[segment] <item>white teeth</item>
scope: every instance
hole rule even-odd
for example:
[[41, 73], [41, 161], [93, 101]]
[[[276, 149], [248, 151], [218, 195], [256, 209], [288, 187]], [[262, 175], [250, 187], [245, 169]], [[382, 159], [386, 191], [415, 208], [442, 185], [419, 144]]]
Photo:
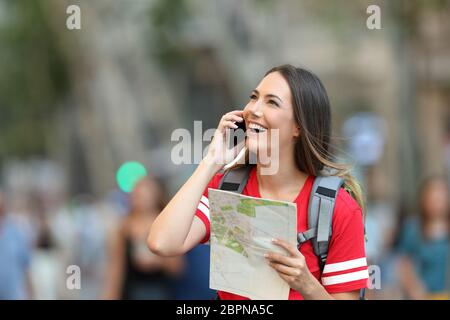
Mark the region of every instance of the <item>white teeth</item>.
[[266, 131], [267, 129], [259, 125], [254, 123], [250, 123], [249, 128], [250, 129], [253, 131], [262, 132]]

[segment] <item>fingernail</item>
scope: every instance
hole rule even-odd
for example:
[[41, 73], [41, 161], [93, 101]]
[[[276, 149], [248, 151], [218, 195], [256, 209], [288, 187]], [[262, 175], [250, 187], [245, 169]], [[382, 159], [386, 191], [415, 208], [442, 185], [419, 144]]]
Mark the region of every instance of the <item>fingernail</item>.
[[266, 253], [265, 255], [264, 253], [264, 257], [267, 258], [270, 256]]
[[272, 238], [271, 241], [273, 242], [277, 242], [277, 239], [276, 238]]

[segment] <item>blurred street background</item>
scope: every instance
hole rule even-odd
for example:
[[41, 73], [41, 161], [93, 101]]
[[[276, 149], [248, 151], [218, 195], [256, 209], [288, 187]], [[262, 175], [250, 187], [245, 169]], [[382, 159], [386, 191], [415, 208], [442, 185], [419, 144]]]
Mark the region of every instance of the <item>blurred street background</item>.
[[[450, 0], [345, 1], [329, 0], [213, 0], [0, 0], [0, 299], [214, 299], [215, 293], [208, 288], [209, 248], [201, 245], [182, 258], [164, 259], [152, 255], [144, 245], [148, 229], [159, 210], [193, 172], [196, 163], [177, 165], [170, 160], [172, 149], [178, 141], [171, 141], [172, 131], [185, 127], [203, 148], [209, 144], [193, 134], [194, 121], [202, 121], [202, 130], [214, 129], [223, 113], [244, 107], [252, 90], [270, 67], [286, 63], [304, 67], [317, 74], [327, 89], [332, 107], [334, 140], [340, 151], [338, 157], [353, 165], [353, 171], [363, 186], [367, 204], [366, 227], [368, 239], [366, 247], [369, 263], [380, 267], [381, 287], [366, 291], [369, 299], [450, 299], [450, 271], [449, 235], [450, 223], [449, 185], [450, 165]], [[368, 5], [378, 5], [381, 10], [381, 29], [370, 30], [366, 25]], [[78, 5], [81, 13], [81, 29], [69, 30], [66, 25], [69, 5]], [[71, 264], [81, 269], [81, 290], [67, 285]]]

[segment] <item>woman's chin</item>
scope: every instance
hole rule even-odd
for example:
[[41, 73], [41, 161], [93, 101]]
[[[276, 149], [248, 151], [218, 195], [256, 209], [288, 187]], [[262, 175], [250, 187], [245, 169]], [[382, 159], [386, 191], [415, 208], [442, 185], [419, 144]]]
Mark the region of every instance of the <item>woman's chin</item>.
[[267, 154], [267, 146], [263, 145], [257, 141], [251, 140], [253, 139], [248, 139], [246, 144], [248, 151], [254, 154]]

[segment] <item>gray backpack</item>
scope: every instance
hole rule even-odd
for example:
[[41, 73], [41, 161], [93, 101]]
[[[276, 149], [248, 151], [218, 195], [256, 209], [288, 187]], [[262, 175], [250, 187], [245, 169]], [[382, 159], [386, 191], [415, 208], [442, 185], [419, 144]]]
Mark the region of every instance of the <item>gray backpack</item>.
[[[343, 185], [344, 181], [342, 178], [331, 176], [319, 176], [315, 178], [310, 197], [308, 208], [308, 230], [297, 234], [298, 246], [310, 240], [312, 244], [315, 254], [319, 259], [320, 272], [322, 273], [326, 262], [328, 251], [329, 243], [332, 233], [332, 220], [336, 198], [339, 190]], [[227, 171], [222, 178], [219, 185], [219, 189], [238, 193], [242, 192], [248, 180], [250, 172], [253, 166], [249, 165], [245, 165]], [[364, 299], [364, 289], [360, 290], [360, 299]]]

